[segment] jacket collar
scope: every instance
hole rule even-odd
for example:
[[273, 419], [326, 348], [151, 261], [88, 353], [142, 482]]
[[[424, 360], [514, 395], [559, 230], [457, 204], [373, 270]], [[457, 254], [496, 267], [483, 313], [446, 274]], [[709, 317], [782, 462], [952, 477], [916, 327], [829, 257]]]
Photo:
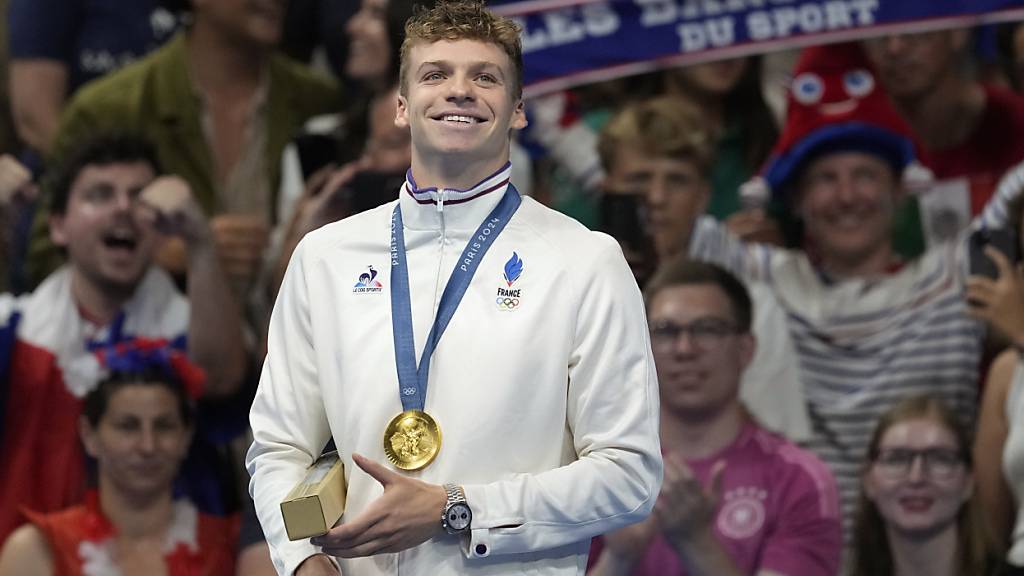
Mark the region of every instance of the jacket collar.
[[400, 192], [400, 203], [404, 226], [413, 230], [439, 230], [442, 226], [448, 230], [474, 230], [498, 203], [510, 184], [511, 164], [508, 162], [497, 171], [471, 187], [465, 190], [441, 188], [418, 188], [410, 170]]

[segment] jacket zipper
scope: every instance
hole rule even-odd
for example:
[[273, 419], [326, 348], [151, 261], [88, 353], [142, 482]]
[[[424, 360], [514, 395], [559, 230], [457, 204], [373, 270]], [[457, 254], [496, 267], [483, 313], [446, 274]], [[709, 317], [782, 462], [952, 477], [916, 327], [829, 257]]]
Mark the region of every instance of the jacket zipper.
[[445, 222], [444, 205], [446, 190], [440, 188], [437, 193], [436, 204], [436, 208], [440, 222], [439, 252], [437, 269], [435, 279], [435, 292], [433, 306], [433, 317], [436, 318], [438, 312], [442, 290], [442, 281], [443, 261], [446, 238], [446, 229]]

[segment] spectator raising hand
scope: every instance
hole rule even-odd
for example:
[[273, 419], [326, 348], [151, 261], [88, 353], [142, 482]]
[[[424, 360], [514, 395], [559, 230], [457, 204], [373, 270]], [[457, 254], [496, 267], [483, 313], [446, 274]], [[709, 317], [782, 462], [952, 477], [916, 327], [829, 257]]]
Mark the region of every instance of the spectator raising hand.
[[146, 217], [159, 231], [167, 235], [180, 236], [187, 240], [203, 237], [209, 238], [209, 229], [201, 209], [192, 196], [187, 182], [177, 176], [161, 176], [148, 185], [141, 194], [140, 203]]
[[991, 246], [987, 246], [984, 253], [994, 262], [998, 271], [998, 276], [994, 279], [977, 275], [970, 276], [967, 281], [966, 297], [970, 306], [970, 315], [986, 322], [1003, 335], [1009, 338], [1016, 348], [1024, 347], [1024, 274], [1019, 264], [1011, 263], [1003, 253]]

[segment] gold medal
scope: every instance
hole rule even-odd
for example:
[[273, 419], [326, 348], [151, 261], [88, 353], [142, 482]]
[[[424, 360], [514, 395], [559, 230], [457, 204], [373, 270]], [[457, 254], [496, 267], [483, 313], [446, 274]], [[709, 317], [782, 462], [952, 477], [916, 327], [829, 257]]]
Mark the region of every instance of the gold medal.
[[422, 469], [432, 462], [439, 451], [441, 443], [441, 431], [433, 418], [422, 410], [405, 410], [396, 416], [388, 423], [384, 435], [384, 450], [389, 460], [398, 468], [411, 471]]

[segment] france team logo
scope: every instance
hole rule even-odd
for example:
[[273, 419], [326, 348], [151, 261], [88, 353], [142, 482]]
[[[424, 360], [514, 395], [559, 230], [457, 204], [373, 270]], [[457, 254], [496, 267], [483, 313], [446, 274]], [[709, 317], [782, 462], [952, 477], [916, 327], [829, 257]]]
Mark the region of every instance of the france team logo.
[[498, 286], [496, 298], [496, 305], [499, 310], [506, 311], [512, 311], [519, 307], [522, 292], [521, 288], [512, 289], [512, 285], [519, 279], [522, 274], [524, 267], [524, 262], [515, 251], [509, 259], [505, 264], [503, 274], [507, 288]]
[[509, 288], [521, 276], [524, 266], [523, 260], [518, 256], [516, 252], [513, 253], [509, 260], [505, 263], [504, 270], [504, 278]]

